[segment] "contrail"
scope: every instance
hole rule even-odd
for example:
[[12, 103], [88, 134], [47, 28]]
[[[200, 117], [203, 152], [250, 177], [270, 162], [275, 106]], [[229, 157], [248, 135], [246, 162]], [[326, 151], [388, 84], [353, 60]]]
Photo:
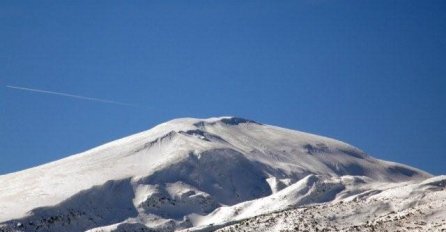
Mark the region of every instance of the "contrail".
[[74, 98], [84, 100], [94, 101], [97, 102], [111, 104], [121, 105], [125, 106], [138, 107], [137, 105], [131, 104], [115, 101], [90, 97], [77, 95], [65, 93], [51, 91], [24, 87], [16, 86], [6, 85], [7, 88], [9, 88], [18, 90], [34, 92], [48, 94], [56, 95], [66, 97]]

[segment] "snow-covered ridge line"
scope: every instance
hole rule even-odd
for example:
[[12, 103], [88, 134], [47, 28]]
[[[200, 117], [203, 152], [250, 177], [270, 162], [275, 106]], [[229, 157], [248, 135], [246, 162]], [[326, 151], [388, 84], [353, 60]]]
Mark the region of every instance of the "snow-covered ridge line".
[[[375, 159], [357, 148], [341, 141], [311, 134], [268, 125], [237, 117], [221, 117], [206, 119], [183, 118], [163, 123], [148, 130], [51, 163], [0, 177], [0, 231], [37, 231], [130, 231], [138, 229], [144, 231], [158, 230], [165, 231], [206, 228], [210, 225], [221, 225], [298, 206], [334, 203], [354, 198], [367, 199], [396, 187], [419, 182], [431, 177], [429, 173], [404, 165]], [[437, 187], [428, 186], [420, 191], [434, 191], [444, 183], [440, 180]]]

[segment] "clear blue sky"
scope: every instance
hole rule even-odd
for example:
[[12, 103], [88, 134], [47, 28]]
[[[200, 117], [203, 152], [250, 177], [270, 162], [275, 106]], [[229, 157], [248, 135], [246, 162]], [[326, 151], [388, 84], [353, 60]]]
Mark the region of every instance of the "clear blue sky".
[[[423, 1], [399, 0], [332, 1], [328, 0], [280, 1], [13, 1], [1, 0], [0, 6], [0, 173], [7, 173], [55, 160], [146, 129], [172, 118], [235, 115], [266, 123], [328, 136], [348, 142], [379, 158], [408, 164], [436, 174], [446, 174], [446, 0]], [[142, 106], [129, 107], [10, 89], [5, 85], [14, 85], [113, 100]]]

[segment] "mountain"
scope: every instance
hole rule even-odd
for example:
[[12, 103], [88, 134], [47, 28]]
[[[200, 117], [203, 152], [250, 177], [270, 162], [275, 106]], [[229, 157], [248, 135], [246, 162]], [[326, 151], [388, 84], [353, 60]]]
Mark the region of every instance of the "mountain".
[[[316, 220], [316, 214], [321, 217], [320, 222], [328, 229], [337, 227], [352, 230], [379, 220], [392, 212], [398, 217], [406, 210], [428, 206], [429, 219], [413, 214], [413, 220], [424, 220], [420, 228], [445, 228], [446, 214], [442, 211], [446, 197], [445, 190], [446, 176], [434, 177], [423, 171], [401, 164], [375, 159], [354, 146], [329, 138], [263, 124], [234, 116], [205, 119], [186, 118], [173, 120], [159, 125], [151, 129], [57, 161], [22, 171], [0, 176], [0, 231], [211, 231], [216, 230], [229, 231], [242, 229], [256, 231], [264, 224], [266, 231], [295, 230], [300, 219], [310, 230], [322, 229], [308, 222]], [[285, 218], [294, 218], [291, 223], [282, 222]], [[395, 221], [389, 228], [399, 228]], [[262, 224], [256, 219], [270, 221]], [[310, 219], [302, 215], [313, 215]]]

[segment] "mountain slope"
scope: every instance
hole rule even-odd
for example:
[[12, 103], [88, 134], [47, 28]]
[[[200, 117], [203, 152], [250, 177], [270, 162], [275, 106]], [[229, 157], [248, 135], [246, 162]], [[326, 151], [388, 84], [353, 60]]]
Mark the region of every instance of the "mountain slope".
[[33, 231], [134, 230], [139, 229], [149, 231], [153, 229], [171, 231], [180, 229], [205, 227], [211, 223], [218, 224], [292, 207], [331, 201], [369, 191], [377, 186], [408, 181], [418, 182], [431, 177], [428, 173], [400, 164], [374, 159], [355, 147], [333, 139], [267, 125], [236, 117], [222, 117], [206, 119], [180, 119], [169, 121], [144, 132], [124, 138], [64, 159], [20, 172], [0, 176], [0, 224], [4, 225], [3, 230]]
[[[211, 228], [220, 232], [235, 231], [257, 232], [262, 231], [276, 232], [283, 231], [362, 231], [370, 232], [375, 231], [446, 231], [446, 175], [428, 179], [420, 183], [400, 183], [388, 186], [387, 185], [375, 186], [373, 191], [345, 198], [341, 200], [288, 209], [246, 218], [236, 221], [232, 220], [222, 225]], [[200, 231], [198, 227], [195, 231]]]

